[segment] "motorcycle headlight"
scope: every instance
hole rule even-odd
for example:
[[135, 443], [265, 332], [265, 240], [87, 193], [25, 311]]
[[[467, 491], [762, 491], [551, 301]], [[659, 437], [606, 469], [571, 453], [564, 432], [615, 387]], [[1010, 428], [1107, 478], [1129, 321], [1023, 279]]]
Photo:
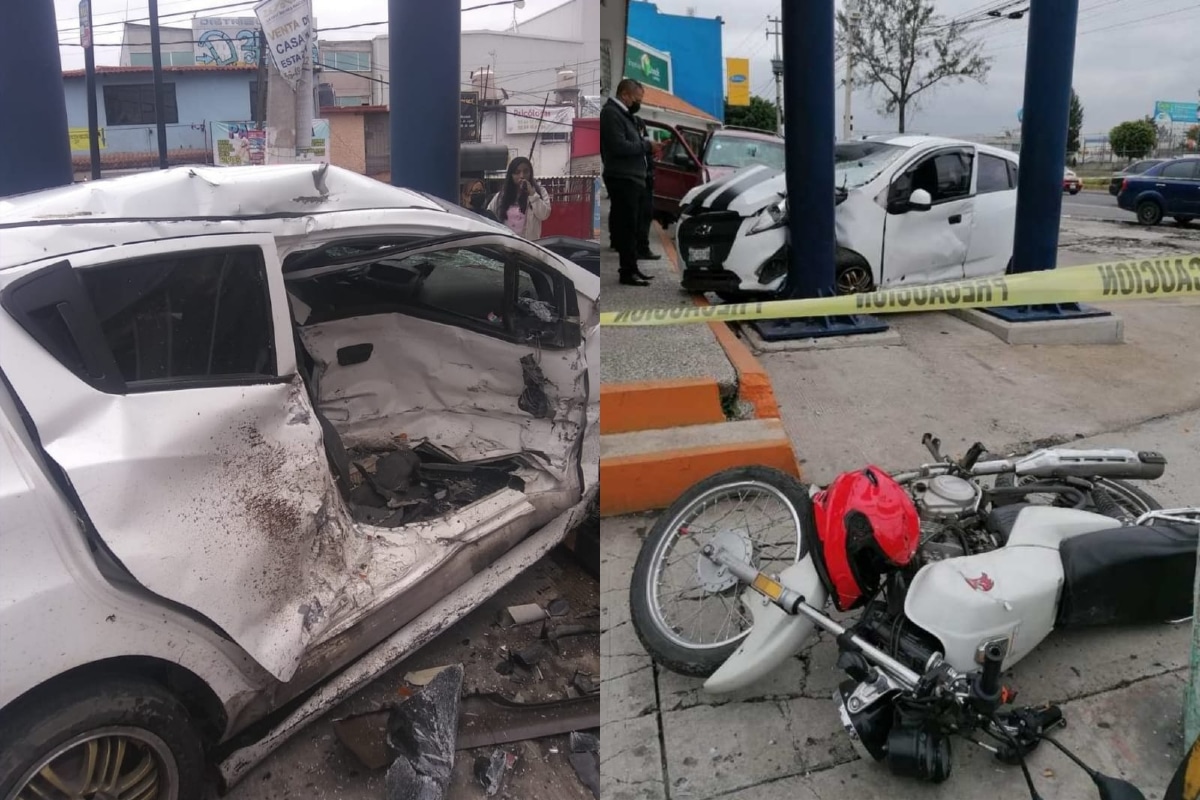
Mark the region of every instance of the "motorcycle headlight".
[[761, 211], [748, 233], [752, 235], [782, 227], [788, 223], [787, 210], [787, 199], [783, 198]]

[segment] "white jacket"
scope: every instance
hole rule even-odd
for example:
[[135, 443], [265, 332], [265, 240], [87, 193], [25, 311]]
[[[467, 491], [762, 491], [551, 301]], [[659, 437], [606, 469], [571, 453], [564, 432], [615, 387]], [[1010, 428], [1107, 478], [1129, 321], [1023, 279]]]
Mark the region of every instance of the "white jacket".
[[[537, 185], [535, 194], [530, 196], [527, 205], [525, 231], [522, 237], [533, 242], [541, 237], [542, 222], [550, 216], [551, 210], [551, 204], [547, 193], [544, 187]], [[495, 193], [487, 208], [501, 225], [505, 224], [507, 209], [499, 209], [503, 192]]]

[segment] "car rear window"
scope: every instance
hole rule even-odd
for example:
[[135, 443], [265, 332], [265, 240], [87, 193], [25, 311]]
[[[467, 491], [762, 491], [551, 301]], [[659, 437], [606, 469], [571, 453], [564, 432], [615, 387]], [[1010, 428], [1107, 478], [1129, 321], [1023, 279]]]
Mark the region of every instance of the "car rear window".
[[985, 154], [981, 154], [979, 161], [978, 172], [977, 194], [984, 194], [1010, 190], [1016, 186], [1012, 181], [1013, 176], [1008, 167], [1009, 162], [1005, 159]]

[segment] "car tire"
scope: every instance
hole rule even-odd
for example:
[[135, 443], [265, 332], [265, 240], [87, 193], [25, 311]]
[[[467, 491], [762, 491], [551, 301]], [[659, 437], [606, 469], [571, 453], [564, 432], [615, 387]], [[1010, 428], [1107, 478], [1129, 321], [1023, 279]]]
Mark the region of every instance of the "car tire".
[[1187, 225], [1191, 223], [1194, 218], [1189, 216], [1177, 216], [1173, 218], [1177, 224], [1182, 225]]
[[1073, 196], [1079, 194], [1080, 190], [1081, 189], [1071, 189], [1073, 190], [1069, 190], [1069, 194]]
[[835, 277], [835, 291], [837, 295], [846, 295], [873, 291], [875, 288], [873, 275], [870, 266], [862, 256], [847, 250], [838, 250]]
[[1160, 224], [1164, 215], [1162, 207], [1157, 201], [1151, 200], [1145, 200], [1138, 203], [1136, 210], [1138, 222], [1143, 225], [1152, 226]]
[[91, 753], [120, 759], [104, 766], [122, 776], [145, 768], [161, 783], [158, 796], [178, 800], [201, 800], [205, 789], [205, 763], [201, 741], [188, 711], [175, 697], [155, 683], [119, 678], [78, 683], [19, 701], [0, 721], [0, 800], [23, 796], [37, 796], [34, 782], [52, 764], [62, 776], [78, 777], [77, 769], [82, 769], [79, 759], [88, 758], [87, 743], [99, 740], [125, 743], [124, 748], [94, 748]]

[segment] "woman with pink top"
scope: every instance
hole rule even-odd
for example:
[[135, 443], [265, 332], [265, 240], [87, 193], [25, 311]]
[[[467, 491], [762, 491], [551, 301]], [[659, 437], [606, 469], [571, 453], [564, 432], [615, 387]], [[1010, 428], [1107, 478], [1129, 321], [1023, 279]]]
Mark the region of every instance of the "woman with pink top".
[[551, 204], [545, 189], [534, 179], [531, 161], [524, 157], [516, 157], [509, 165], [503, 189], [493, 197], [488, 209], [500, 223], [504, 224], [517, 235], [532, 241], [541, 238], [541, 224], [551, 214]]

